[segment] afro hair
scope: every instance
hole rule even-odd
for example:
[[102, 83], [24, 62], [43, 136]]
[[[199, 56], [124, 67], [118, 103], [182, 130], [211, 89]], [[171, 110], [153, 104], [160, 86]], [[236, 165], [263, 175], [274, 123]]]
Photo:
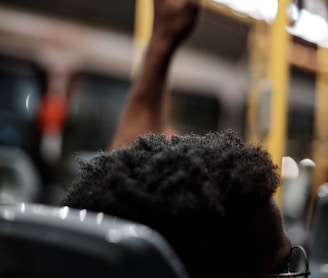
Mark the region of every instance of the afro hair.
[[[212, 268], [216, 268], [218, 260], [228, 260], [229, 245], [222, 238], [233, 237], [234, 231], [242, 222], [245, 227], [252, 212], [259, 209], [268, 202], [276, 190], [279, 183], [277, 172], [277, 166], [273, 164], [268, 153], [262, 147], [249, 145], [235, 132], [230, 129], [220, 132], [211, 132], [204, 135], [190, 134], [168, 138], [164, 135], [149, 134], [138, 137], [131, 146], [100, 153], [89, 161], [80, 161], [80, 174], [70, 187], [62, 204], [72, 207], [99, 211], [145, 224], [160, 232], [169, 242], [183, 261], [190, 273], [205, 277], [204, 267], [212, 264]], [[213, 269], [206, 267], [210, 275]], [[197, 258], [191, 256], [196, 252]], [[219, 252], [223, 252], [224, 256], [220, 256]]]

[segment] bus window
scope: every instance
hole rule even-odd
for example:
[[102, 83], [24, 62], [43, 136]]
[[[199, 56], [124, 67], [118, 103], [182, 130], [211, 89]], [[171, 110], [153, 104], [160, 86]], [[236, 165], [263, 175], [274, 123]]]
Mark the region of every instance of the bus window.
[[201, 93], [190, 93], [182, 91], [174, 90], [172, 93], [172, 97], [171, 118], [172, 126], [178, 130], [178, 132], [183, 133], [192, 132], [196, 133], [203, 134], [209, 131], [214, 131], [218, 129], [219, 118], [220, 114], [220, 101], [214, 96], [209, 95]]
[[23, 61], [6, 58], [0, 58], [0, 145], [7, 145], [21, 148], [31, 153], [37, 148], [38, 137], [36, 131], [37, 110], [44, 90], [45, 78], [43, 73], [38, 69], [27, 62]]
[[106, 147], [113, 133], [130, 86], [130, 80], [122, 78], [91, 73], [82, 73], [77, 79], [74, 89], [70, 107], [69, 117], [64, 132], [64, 140], [63, 147], [65, 152], [79, 151], [83, 150], [85, 151], [104, 150]]
[[312, 157], [312, 144], [314, 125], [314, 111], [315, 85], [316, 79], [314, 73], [309, 72], [292, 67], [291, 72], [288, 113], [288, 131], [287, 154], [295, 159], [300, 160], [306, 157]]

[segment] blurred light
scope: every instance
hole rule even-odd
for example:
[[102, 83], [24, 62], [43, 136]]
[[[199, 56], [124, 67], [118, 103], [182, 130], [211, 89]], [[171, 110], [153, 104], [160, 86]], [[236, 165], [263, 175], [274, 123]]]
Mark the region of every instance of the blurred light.
[[14, 97], [16, 98], [14, 106], [15, 111], [20, 114], [20, 115], [29, 119], [32, 119], [35, 115], [39, 101], [40, 98], [38, 90], [35, 85], [30, 82], [25, 82], [21, 81], [16, 83], [15, 85], [17, 93], [18, 94]]
[[282, 178], [287, 179], [295, 179], [298, 177], [299, 173], [299, 168], [295, 160], [292, 158], [288, 156], [282, 158], [282, 167], [281, 174]]
[[25, 203], [23, 203], [20, 205], [20, 209], [22, 213], [24, 213], [26, 209], [26, 207]]
[[260, 15], [261, 18], [265, 20], [270, 22], [274, 20], [275, 19], [278, 12], [278, 1], [276, 0], [267, 0], [265, 1], [261, 0], [257, 0], [257, 5]]
[[298, 8], [295, 3], [291, 3], [288, 8], [288, 11], [287, 11], [289, 19], [293, 22], [294, 22], [299, 18], [300, 14], [300, 12]]
[[37, 109], [38, 102], [38, 98], [36, 94], [35, 93], [27, 92], [27, 94], [25, 100], [25, 115], [30, 118], [33, 118]]
[[298, 19], [295, 23], [293, 27], [289, 27], [287, 28], [290, 33], [294, 35], [302, 38], [313, 43], [319, 43], [323, 41], [327, 37], [328, 33], [328, 26], [326, 20], [320, 16], [315, 14], [312, 14], [306, 10], [301, 10]]
[[29, 111], [30, 103], [30, 94], [28, 94], [25, 101], [25, 106], [27, 111]]
[[229, 1], [228, 5], [232, 8], [242, 13], [249, 14], [253, 13], [256, 8], [256, 1], [244, 0], [231, 0], [233, 1]]
[[[311, 13], [307, 10], [303, 9], [300, 12], [294, 3], [289, 6], [289, 10], [287, 12], [289, 17], [291, 21], [295, 23], [293, 27], [287, 27], [290, 33], [294, 35], [298, 36], [308, 41], [315, 43], [319, 43], [324, 41], [328, 36], [328, 28], [326, 20], [321, 16], [317, 14]], [[277, 14], [279, 5], [278, 0], [211, 0], [214, 2], [227, 6], [233, 10], [259, 20], [264, 20], [269, 23], [273, 21]]]
[[101, 225], [102, 221], [103, 221], [104, 215], [103, 213], [98, 213], [96, 220], [97, 224], [97, 225]]
[[316, 165], [313, 160], [306, 158], [307, 159], [302, 159], [299, 164], [301, 165], [299, 166], [311, 167], [312, 167], [312, 168], [316, 166]]
[[59, 212], [59, 214], [60, 218], [65, 219], [66, 218], [68, 214], [69, 208], [65, 206], [66, 207], [61, 208]]
[[278, 8], [278, 1], [276, 0], [265, 0], [267, 1], [259, 0], [213, 0], [213, 1], [229, 7], [234, 10], [240, 13], [245, 14], [252, 17], [257, 19], [261, 19], [266, 21], [270, 21], [274, 20], [277, 14]]
[[85, 220], [87, 211], [84, 209], [83, 208], [80, 212], [80, 221], [83, 222]]
[[320, 197], [324, 197], [328, 195], [328, 183], [327, 183], [323, 184], [323, 185], [319, 187], [318, 192], [318, 196]]

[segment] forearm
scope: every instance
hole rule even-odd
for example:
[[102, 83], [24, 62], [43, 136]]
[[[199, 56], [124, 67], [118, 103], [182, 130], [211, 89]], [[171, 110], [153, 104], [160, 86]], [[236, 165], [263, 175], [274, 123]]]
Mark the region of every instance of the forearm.
[[171, 41], [153, 34], [153, 35], [144, 55], [144, 61], [139, 71], [123, 111], [114, 136], [108, 148], [111, 149], [130, 144], [138, 135], [149, 133], [160, 133], [164, 132], [167, 120], [167, 115], [166, 111], [167, 107], [167, 75], [174, 51], [176, 47]]
[[154, 0], [154, 23], [152, 36], [145, 54], [143, 63], [134, 82], [128, 99], [126, 103], [113, 138], [109, 145], [108, 150], [130, 144], [138, 135], [149, 133], [163, 133], [166, 126], [167, 115], [166, 110], [168, 96], [166, 83], [168, 76], [168, 72], [175, 50], [191, 32], [197, 20], [200, 9], [200, 0]]

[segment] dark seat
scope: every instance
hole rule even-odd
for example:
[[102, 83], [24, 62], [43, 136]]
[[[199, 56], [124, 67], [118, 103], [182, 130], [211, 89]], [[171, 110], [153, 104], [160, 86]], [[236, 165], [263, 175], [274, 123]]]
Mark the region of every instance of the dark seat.
[[165, 240], [155, 231], [143, 225], [99, 213], [83, 210], [77, 210], [66, 207], [60, 208], [34, 204], [19, 204], [15, 205], [0, 205], [0, 277], [4, 278], [33, 277], [41, 278], [46, 277], [71, 278], [75, 277], [138, 278], [184, 278], [188, 277], [181, 263]]
[[309, 248], [309, 258], [311, 273], [311, 278], [328, 278], [328, 220], [327, 222], [328, 214], [328, 182], [319, 187], [314, 210], [310, 233]]
[[0, 203], [36, 202], [40, 198], [42, 189], [41, 186], [41, 179], [37, 167], [30, 156], [22, 149], [9, 146], [0, 146]]

